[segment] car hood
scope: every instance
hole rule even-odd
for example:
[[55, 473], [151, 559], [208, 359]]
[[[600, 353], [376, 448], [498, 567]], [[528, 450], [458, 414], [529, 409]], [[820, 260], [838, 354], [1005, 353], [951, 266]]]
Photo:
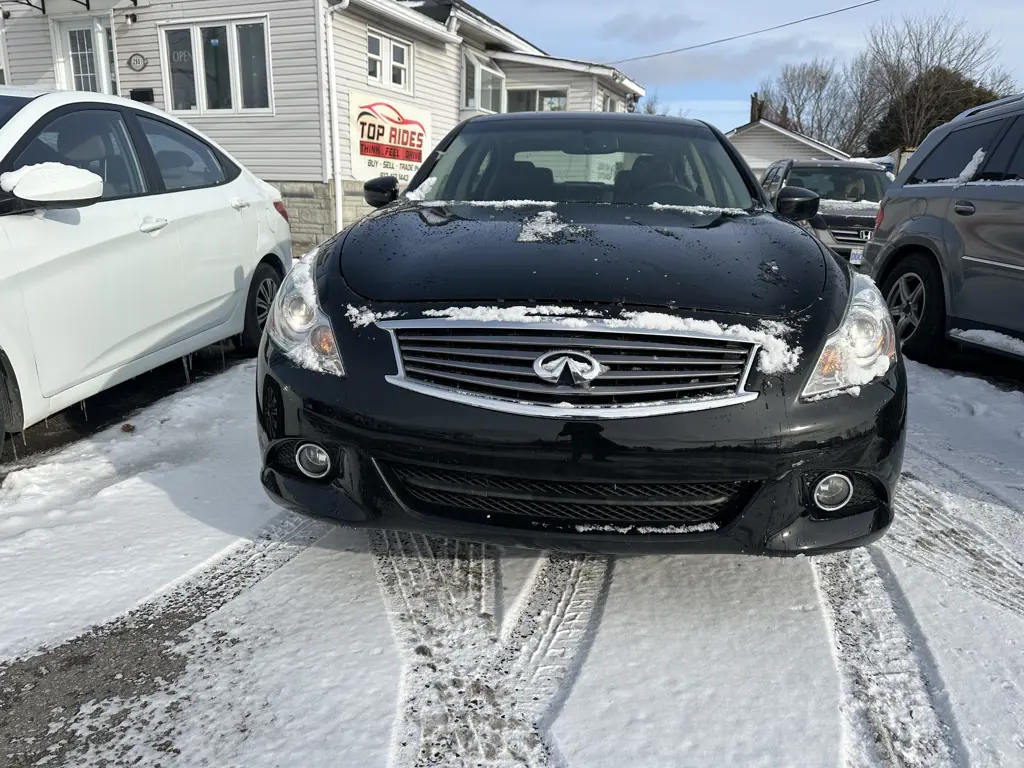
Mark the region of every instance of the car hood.
[[641, 206], [565, 204], [548, 208], [538, 206], [504, 207], [464, 204], [404, 203], [375, 212], [353, 226], [344, 241], [340, 261], [344, 280], [357, 295], [379, 302], [564, 302], [653, 306], [771, 317], [785, 316], [806, 308], [820, 296], [826, 279], [825, 253], [809, 233], [769, 212], [724, 216], [718, 209], [679, 210]]

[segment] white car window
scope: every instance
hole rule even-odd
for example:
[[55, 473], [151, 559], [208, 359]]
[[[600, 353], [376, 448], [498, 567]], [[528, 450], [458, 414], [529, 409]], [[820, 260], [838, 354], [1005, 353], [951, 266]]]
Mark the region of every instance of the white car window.
[[121, 114], [111, 110], [84, 109], [65, 113], [48, 122], [39, 129], [35, 130], [29, 143], [14, 162], [12, 171], [25, 166], [48, 162], [56, 162], [77, 167], [94, 172], [104, 180], [103, 199], [113, 199], [143, 194], [147, 191], [140, 164]]
[[212, 148], [191, 134], [162, 122], [139, 115], [139, 121], [153, 152], [166, 189], [171, 192], [215, 185], [226, 182], [225, 172]]

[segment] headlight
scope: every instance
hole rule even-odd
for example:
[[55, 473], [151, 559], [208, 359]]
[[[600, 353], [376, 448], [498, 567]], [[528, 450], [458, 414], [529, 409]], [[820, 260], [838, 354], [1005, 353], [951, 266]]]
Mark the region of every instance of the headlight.
[[895, 357], [896, 337], [890, 314], [882, 296], [872, 280], [864, 274], [854, 274], [851, 284], [851, 294], [845, 317], [839, 329], [830, 335], [802, 394], [803, 398], [811, 398], [866, 384], [886, 374]]
[[346, 374], [339, 353], [330, 320], [321, 310], [318, 303], [312, 269], [312, 257], [316, 254], [310, 253], [294, 266], [284, 280], [275, 299], [267, 323], [267, 332], [276, 345], [295, 363], [311, 370], [341, 376]]

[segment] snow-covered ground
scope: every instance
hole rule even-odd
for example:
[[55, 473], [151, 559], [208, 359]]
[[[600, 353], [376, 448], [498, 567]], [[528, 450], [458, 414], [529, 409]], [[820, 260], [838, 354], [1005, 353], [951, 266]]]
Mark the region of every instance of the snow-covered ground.
[[898, 520], [890, 534], [874, 547], [825, 558], [771, 559], [715, 556], [571, 557], [339, 529], [280, 511], [265, 498], [258, 484], [251, 362], [174, 394], [131, 418], [135, 430], [110, 429], [9, 474], [0, 489], [0, 765], [412, 768], [416, 766], [564, 766], [595, 768], [710, 766], [1021, 766], [1024, 754], [1024, 394], [911, 363], [911, 425]]

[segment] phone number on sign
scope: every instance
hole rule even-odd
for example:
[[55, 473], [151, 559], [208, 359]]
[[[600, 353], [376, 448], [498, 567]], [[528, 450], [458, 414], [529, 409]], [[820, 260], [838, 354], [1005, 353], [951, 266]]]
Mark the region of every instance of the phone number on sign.
[[368, 142], [360, 142], [360, 154], [366, 156], [396, 159], [397, 160], [417, 163], [422, 161], [422, 150]]

